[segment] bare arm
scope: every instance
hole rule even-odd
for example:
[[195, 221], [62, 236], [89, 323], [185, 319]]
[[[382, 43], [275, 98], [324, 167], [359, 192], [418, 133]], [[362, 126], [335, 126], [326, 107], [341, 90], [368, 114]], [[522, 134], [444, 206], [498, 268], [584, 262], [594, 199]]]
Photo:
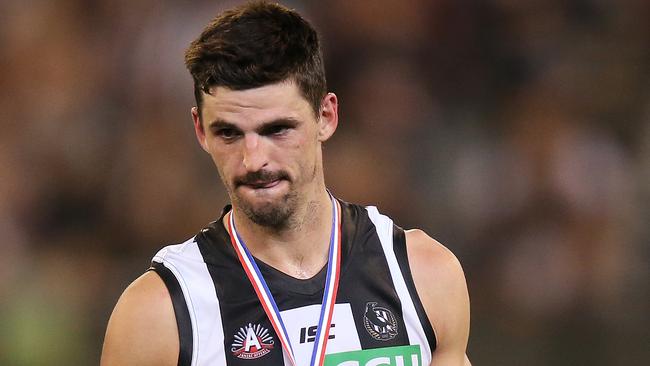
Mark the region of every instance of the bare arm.
[[469, 298], [464, 273], [458, 260], [449, 250], [420, 230], [408, 230], [406, 235], [408, 258], [417, 291], [437, 336], [437, 346], [435, 351], [432, 355], [432, 365], [441, 366], [467, 366], [471, 365], [466, 355], [466, 350], [469, 333]]
[[104, 343], [101, 360], [101, 366], [126, 366], [133, 365], [144, 366], [151, 365], [174, 366], [178, 364], [179, 344], [178, 332], [173, 307], [169, 293], [161, 278], [154, 272], [150, 271], [144, 274], [132, 283], [124, 292], [118, 301], [109, 321]]

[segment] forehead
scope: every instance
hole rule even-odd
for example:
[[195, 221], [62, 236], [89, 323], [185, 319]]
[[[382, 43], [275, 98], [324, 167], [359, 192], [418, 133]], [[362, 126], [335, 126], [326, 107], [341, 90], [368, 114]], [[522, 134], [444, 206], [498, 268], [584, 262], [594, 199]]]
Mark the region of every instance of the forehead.
[[203, 94], [203, 103], [202, 112], [204, 121], [209, 123], [218, 119], [237, 124], [260, 123], [281, 118], [291, 118], [299, 120], [304, 120], [308, 118], [313, 118], [310, 105], [302, 95], [294, 82], [281, 82], [255, 88], [242, 90], [235, 90], [220, 86], [211, 88], [209, 94]]

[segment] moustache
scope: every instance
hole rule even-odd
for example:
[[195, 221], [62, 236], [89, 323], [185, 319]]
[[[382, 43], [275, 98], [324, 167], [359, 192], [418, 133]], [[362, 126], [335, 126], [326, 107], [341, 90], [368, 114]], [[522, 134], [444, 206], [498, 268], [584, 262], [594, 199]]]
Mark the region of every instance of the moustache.
[[243, 185], [260, 186], [274, 181], [283, 179], [285, 180], [289, 180], [289, 176], [287, 172], [281, 171], [275, 171], [259, 170], [261, 171], [250, 172], [243, 176], [235, 178], [234, 182], [236, 187]]

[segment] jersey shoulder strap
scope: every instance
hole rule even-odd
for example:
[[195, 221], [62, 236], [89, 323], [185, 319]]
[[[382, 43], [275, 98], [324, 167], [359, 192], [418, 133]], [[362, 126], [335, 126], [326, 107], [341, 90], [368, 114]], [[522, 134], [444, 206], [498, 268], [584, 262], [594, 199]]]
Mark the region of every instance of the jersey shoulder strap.
[[375, 226], [388, 265], [395, 289], [401, 302], [410, 344], [419, 344], [422, 348], [425, 359], [431, 359], [431, 355], [437, 344], [436, 336], [415, 287], [408, 260], [405, 232], [402, 228], [394, 224], [393, 220], [382, 214], [373, 206], [366, 207], [369, 217]]
[[224, 339], [219, 303], [214, 285], [206, 264], [197, 244], [196, 238], [192, 238], [181, 244], [167, 246], [163, 248], [153, 257], [151, 270], [155, 271], [163, 280], [169, 291], [173, 305], [179, 334], [180, 348], [178, 366], [189, 366], [207, 364], [226, 364], [223, 347]]

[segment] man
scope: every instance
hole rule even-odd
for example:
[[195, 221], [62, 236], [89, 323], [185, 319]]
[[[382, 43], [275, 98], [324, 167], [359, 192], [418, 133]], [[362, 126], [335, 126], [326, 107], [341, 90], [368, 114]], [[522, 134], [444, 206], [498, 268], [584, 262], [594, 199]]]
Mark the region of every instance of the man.
[[454, 255], [420, 230], [403, 231], [373, 207], [362, 207], [335, 199], [325, 187], [321, 145], [331, 137], [338, 125], [337, 95], [327, 92], [319, 40], [313, 28], [296, 13], [278, 5], [258, 1], [225, 12], [210, 23], [186, 53], [186, 63], [194, 81], [197, 106], [191, 112], [199, 144], [212, 157], [231, 200], [220, 218], [183, 244], [164, 247], [153, 259], [152, 269], [131, 284], [119, 300], [108, 324], [101, 365], [459, 365], [469, 365], [465, 352], [469, 329], [469, 301], [463, 272]]

